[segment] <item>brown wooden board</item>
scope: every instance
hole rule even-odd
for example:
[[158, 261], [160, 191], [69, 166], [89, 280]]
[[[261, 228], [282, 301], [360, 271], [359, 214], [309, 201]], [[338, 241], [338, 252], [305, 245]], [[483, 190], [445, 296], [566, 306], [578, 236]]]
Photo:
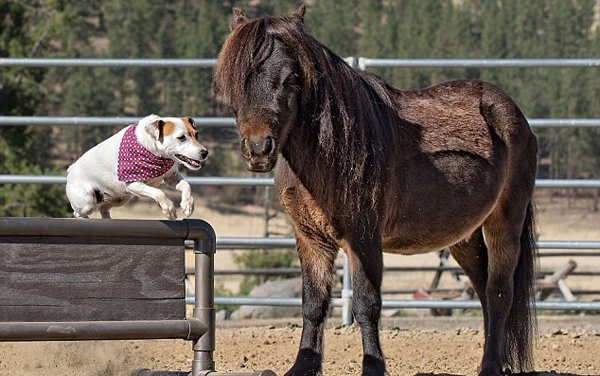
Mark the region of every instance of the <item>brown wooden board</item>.
[[185, 315], [185, 286], [184, 245], [182, 239], [96, 239], [0, 237], [0, 322], [32, 321], [98, 321], [184, 319]]

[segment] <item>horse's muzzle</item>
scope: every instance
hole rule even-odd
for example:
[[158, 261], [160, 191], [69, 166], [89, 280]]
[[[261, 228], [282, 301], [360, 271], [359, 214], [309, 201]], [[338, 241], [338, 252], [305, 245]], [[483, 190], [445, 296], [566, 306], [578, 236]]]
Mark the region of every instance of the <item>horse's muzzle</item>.
[[248, 170], [255, 172], [267, 172], [272, 170], [275, 164], [277, 158], [276, 157], [277, 152], [276, 143], [273, 137], [269, 136], [265, 137], [260, 137], [252, 138], [246, 137], [242, 138], [240, 146], [242, 155], [246, 162]]

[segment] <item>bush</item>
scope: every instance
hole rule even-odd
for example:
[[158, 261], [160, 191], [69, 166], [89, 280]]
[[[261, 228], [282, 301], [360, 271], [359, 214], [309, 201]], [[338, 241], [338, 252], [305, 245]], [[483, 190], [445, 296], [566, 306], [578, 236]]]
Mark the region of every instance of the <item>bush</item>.
[[[237, 265], [244, 269], [265, 268], [288, 268], [292, 266], [297, 257], [295, 250], [287, 249], [277, 249], [273, 250], [264, 250], [246, 251], [240, 254], [234, 255], [234, 259]], [[245, 295], [249, 294], [252, 289], [256, 286], [267, 281], [281, 279], [290, 277], [290, 275], [257, 275], [259, 276], [246, 275], [240, 285], [240, 294]]]

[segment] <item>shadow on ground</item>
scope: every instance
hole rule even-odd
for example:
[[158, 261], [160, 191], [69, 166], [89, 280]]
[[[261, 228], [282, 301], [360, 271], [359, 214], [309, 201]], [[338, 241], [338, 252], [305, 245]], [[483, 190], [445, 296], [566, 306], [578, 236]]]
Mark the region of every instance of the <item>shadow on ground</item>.
[[[535, 371], [537, 372], [518, 373], [510, 374], [510, 376], [600, 376], [599, 374], [581, 374], [565, 373], [561, 373], [553, 371]], [[418, 373], [413, 376], [466, 376], [464, 375], [453, 374], [441, 373]]]

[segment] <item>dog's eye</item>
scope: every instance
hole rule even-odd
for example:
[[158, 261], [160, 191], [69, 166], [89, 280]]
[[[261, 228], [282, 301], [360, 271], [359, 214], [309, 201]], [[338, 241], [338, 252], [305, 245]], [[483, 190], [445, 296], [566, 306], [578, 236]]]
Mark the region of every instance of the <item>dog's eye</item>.
[[186, 136], [184, 135], [182, 135], [177, 138], [177, 139], [181, 141], [182, 142], [186, 141]]
[[197, 141], [199, 141], [199, 133], [195, 133], [195, 135], [194, 136]]

